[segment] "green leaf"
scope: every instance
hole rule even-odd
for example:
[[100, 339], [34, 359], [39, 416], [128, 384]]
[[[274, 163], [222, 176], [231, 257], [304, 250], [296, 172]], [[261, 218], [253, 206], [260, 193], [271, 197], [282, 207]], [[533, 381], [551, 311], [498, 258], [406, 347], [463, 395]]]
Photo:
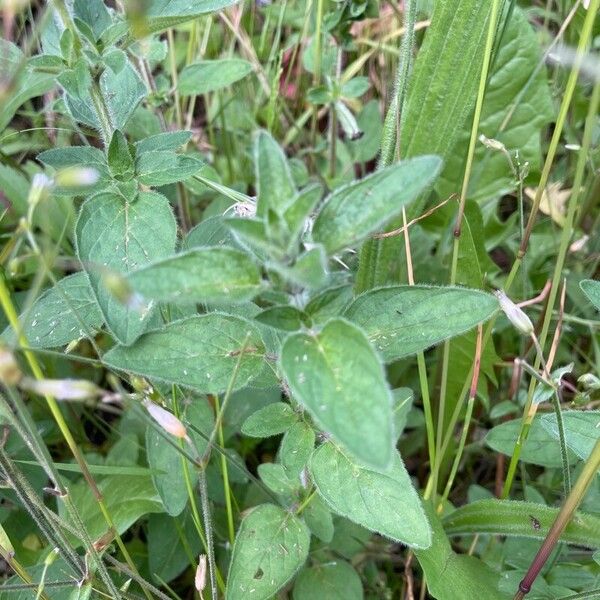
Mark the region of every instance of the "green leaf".
[[134, 160], [130, 150], [129, 145], [125, 137], [121, 131], [117, 129], [114, 133], [110, 142], [107, 153], [108, 165], [113, 177], [121, 181], [127, 181], [133, 178], [134, 174]]
[[[565, 434], [565, 440], [568, 447], [581, 459], [587, 460], [600, 436], [600, 411], [563, 411], [562, 415]], [[551, 434], [557, 440], [559, 440], [559, 435], [556, 414], [548, 414], [541, 417], [541, 423], [545, 430]]]
[[[97, 148], [89, 146], [77, 146], [75, 147], [54, 148], [40, 153], [37, 157], [38, 160], [58, 171], [72, 167], [90, 167], [94, 169], [98, 172], [99, 178], [96, 183], [86, 188], [86, 195], [103, 189], [109, 184], [111, 176], [104, 153]], [[55, 192], [69, 195], [78, 193], [78, 189], [58, 187]]]
[[[149, 477], [114, 476], [105, 477], [98, 485], [100, 491], [107, 510], [110, 514], [116, 530], [122, 534], [141, 517], [146, 514], [163, 512], [164, 508]], [[107, 530], [106, 520], [101, 512], [97, 501], [90, 487], [82, 481], [70, 487], [70, 493], [82, 519], [89, 537], [93, 540], [99, 539]], [[81, 541], [73, 536], [76, 546], [80, 545]], [[70, 520], [68, 514], [62, 514], [63, 518]], [[75, 527], [79, 526], [72, 523]]]
[[122, 344], [132, 344], [146, 329], [153, 312], [152, 308], [140, 313], [140, 309], [122, 304], [103, 284], [102, 279], [107, 271], [125, 275], [151, 262], [172, 254], [176, 241], [176, 224], [169, 203], [163, 195], [149, 192], [139, 193], [136, 201], [131, 202], [113, 193], [102, 193], [91, 198], [83, 204], [76, 227], [76, 235], [78, 256], [89, 277], [91, 285], [110, 331]]
[[243, 434], [252, 437], [265, 438], [280, 434], [297, 422], [298, 418], [296, 414], [288, 404], [281, 402], [276, 402], [267, 405], [250, 415], [243, 424], [241, 430]]
[[585, 294], [589, 299], [596, 309], [600, 311], [600, 281], [590, 280], [584, 280], [580, 282], [580, 287]]
[[374, 350], [362, 330], [342, 319], [331, 319], [319, 334], [300, 333], [289, 335], [281, 350], [281, 367], [294, 398], [305, 406], [318, 425], [337, 440], [356, 457], [373, 467], [383, 469], [389, 466], [393, 458], [393, 435], [391, 394], [386, 381], [383, 368]]
[[285, 499], [291, 499], [296, 488], [299, 487], [299, 481], [295, 482], [289, 478], [284, 468], [281, 464], [273, 463], [265, 463], [260, 465], [257, 470], [261, 479], [269, 489], [279, 496]]
[[413, 405], [413, 391], [409, 388], [398, 388], [393, 390], [393, 412], [394, 418], [395, 440], [399, 439], [406, 426], [408, 415]]
[[[145, 85], [131, 64], [128, 60], [119, 73], [115, 74], [112, 70], [106, 68], [100, 77], [100, 93], [108, 110], [108, 118], [113, 129], [125, 130], [125, 126], [139, 103], [146, 95], [147, 91]], [[65, 91], [65, 101], [68, 109], [74, 119], [99, 130], [100, 123], [93, 107], [93, 103], [89, 91], [91, 84], [89, 73], [72, 71], [63, 73], [59, 79], [59, 82]]]
[[[539, 169], [541, 162], [540, 131], [554, 120], [554, 107], [545, 69], [538, 69], [541, 53], [537, 35], [522, 10], [516, 6], [502, 35], [502, 42], [494, 58], [493, 69], [488, 80], [479, 129], [480, 133], [503, 144], [513, 157], [518, 153], [519, 164], [529, 163], [531, 171]], [[470, 180], [468, 197], [479, 202], [513, 192], [516, 187], [515, 177], [504, 153], [479, 144], [476, 148]], [[466, 158], [465, 150], [468, 146], [469, 132], [465, 127], [449, 155], [437, 189], [443, 197], [460, 189]]]
[[370, 290], [357, 297], [345, 311], [344, 316], [364, 329], [369, 339], [381, 353], [387, 362], [422, 351], [445, 340], [465, 332], [490, 318], [498, 309], [498, 300], [493, 296], [478, 290], [456, 287], [431, 287], [423, 285], [401, 285]]
[[345, 561], [336, 560], [304, 569], [299, 573], [294, 585], [293, 594], [293, 600], [312, 600], [319, 598], [330, 600], [363, 600], [363, 591], [361, 579], [353, 567]]
[[312, 534], [328, 545], [332, 540], [334, 535], [334, 526], [332, 514], [326, 504], [318, 495], [314, 495], [303, 511], [304, 519]]
[[163, 30], [196, 18], [201, 15], [219, 10], [236, 3], [236, 0], [197, 0], [193, 3], [188, 0], [151, 0], [146, 14], [149, 33]]
[[226, 225], [222, 216], [215, 216], [204, 220], [191, 229], [183, 241], [182, 248], [186, 250], [194, 248], [207, 246], [211, 247], [218, 246], [225, 246], [238, 247], [229, 229]]
[[179, 155], [172, 151], [148, 151], [141, 154], [136, 161], [136, 174], [140, 183], [150, 186], [162, 186], [181, 181], [189, 178], [202, 168], [203, 162], [193, 157], [184, 155]]
[[[30, 309], [20, 317], [21, 326], [30, 346], [34, 348], [51, 348], [63, 346], [77, 339], [96, 332], [102, 327], [103, 321], [102, 314], [97, 304], [85, 273], [80, 272], [66, 277], [59, 281], [57, 285], [47, 290], [38, 298]], [[12, 331], [9, 335], [13, 336]]]
[[257, 133], [254, 142], [254, 156], [257, 193], [257, 215], [266, 215], [268, 210], [270, 209], [281, 215], [291, 205], [297, 194], [295, 186], [285, 154], [277, 143], [267, 131], [262, 130]]
[[56, 83], [56, 77], [52, 74], [32, 72], [26, 67], [16, 80], [12, 81], [17, 73], [22, 61], [26, 60], [20, 49], [10, 41], [0, 38], [0, 81], [13, 83], [9, 93], [3, 96], [0, 106], [0, 133], [4, 130], [13, 118], [19, 107], [32, 98], [42, 95], [54, 87]]
[[313, 239], [323, 244], [330, 255], [341, 251], [348, 247], [353, 247], [373, 233], [379, 230], [394, 217], [401, 213], [403, 207], [412, 202], [422, 192], [430, 186], [440, 172], [442, 164], [437, 156], [421, 156], [416, 158], [404, 161], [367, 176], [361, 180], [339, 188], [329, 195], [319, 213], [313, 227]]
[[128, 279], [133, 289], [145, 298], [169, 302], [187, 303], [194, 302], [243, 302], [256, 296], [261, 291], [261, 277], [257, 266], [246, 253], [227, 247], [208, 247], [195, 249], [153, 263], [131, 274]]
[[299, 422], [294, 424], [288, 429], [283, 438], [279, 450], [279, 458], [289, 478], [294, 481], [299, 481], [300, 475], [307, 463], [314, 449], [315, 441], [316, 437], [313, 428], [304, 422]]
[[190, 565], [190, 554], [197, 555], [201, 549], [201, 542], [194, 527], [190, 511], [176, 519], [164, 514], [153, 514], [149, 516], [147, 533], [148, 545], [148, 569], [158, 583], [170, 582], [182, 573]]
[[[149, 468], [153, 471], [152, 481], [167, 514], [171, 516], [177, 516], [183, 511], [187, 503], [188, 499], [182, 462], [182, 456], [153, 425], [148, 425], [146, 432], [146, 454]], [[191, 468], [192, 486], [195, 485], [196, 474]], [[179, 441], [172, 438], [175, 443]]]
[[[559, 508], [549, 507], [539, 503], [505, 500], [492, 499], [480, 500], [459, 508], [443, 518], [444, 529], [449, 536], [457, 536], [477, 534], [485, 534], [522, 537], [543, 540], [547, 535], [559, 512]], [[598, 516], [578, 512], [561, 535], [561, 541], [590, 548], [600, 548], [600, 520]]]
[[306, 316], [301, 311], [290, 305], [272, 306], [258, 314], [255, 318], [258, 321], [273, 328], [284, 331], [296, 331], [302, 328]]
[[[103, 360], [107, 366], [151, 378], [196, 389], [201, 392], [214, 394], [223, 392], [228, 386], [238, 361], [240, 363], [235, 382], [234, 389], [242, 388], [260, 374], [263, 366], [264, 347], [259, 332], [250, 322], [241, 318], [215, 312], [174, 322], [157, 331], [151, 332], [143, 336], [132, 346], [117, 345], [104, 355]], [[240, 353], [246, 341], [246, 350], [240, 359]]]
[[425, 503], [424, 507], [433, 531], [433, 543], [430, 548], [424, 550], [416, 549], [415, 554], [427, 580], [429, 593], [438, 600], [477, 600], [485, 598], [485, 600], [510, 600], [514, 595], [507, 596], [498, 590], [500, 576], [484, 562], [472, 556], [459, 555], [454, 552], [445, 533], [439, 518], [430, 503]]
[[187, 65], [180, 73], [178, 87], [180, 94], [184, 96], [205, 94], [226, 88], [250, 74], [253, 69], [252, 64], [244, 60], [236, 58], [227, 59], [207, 60]]
[[322, 192], [322, 188], [318, 185], [310, 185], [299, 192], [294, 198], [288, 208], [284, 212], [283, 217], [289, 231], [289, 240], [288, 249], [292, 251], [297, 244], [307, 224], [307, 220], [320, 199]]
[[420, 498], [414, 488], [399, 454], [395, 451], [391, 469], [387, 472], [378, 472], [365, 467], [353, 461], [341, 451], [332, 442], [326, 442], [314, 452], [309, 465], [311, 476], [319, 494], [333, 511], [370, 530], [414, 548], [428, 548], [431, 544], [431, 529], [422, 507]]
[[109, 12], [103, 0], [75, 0], [73, 4], [73, 15], [88, 25], [94, 34], [96, 39], [100, 38], [106, 29], [113, 23]]
[[[520, 460], [524, 462], [552, 468], [560, 467], [562, 463], [559, 442], [541, 425], [540, 415], [536, 415], [533, 421], [526, 441], [521, 449]], [[521, 428], [521, 417], [497, 425], [485, 435], [485, 442], [490, 448], [511, 457]], [[574, 455], [569, 451], [570, 460], [575, 460]]]
[[251, 511], [243, 520], [235, 540], [227, 581], [226, 600], [236, 600], [250, 596], [254, 600], [268, 600], [290, 580], [304, 563], [308, 555], [310, 535], [304, 523], [295, 516], [272, 504], [264, 504]]
[[172, 151], [176, 150], [188, 142], [192, 135], [191, 131], [172, 131], [164, 132], [149, 136], [135, 143], [136, 153], [136, 157], [144, 153], [155, 151]]

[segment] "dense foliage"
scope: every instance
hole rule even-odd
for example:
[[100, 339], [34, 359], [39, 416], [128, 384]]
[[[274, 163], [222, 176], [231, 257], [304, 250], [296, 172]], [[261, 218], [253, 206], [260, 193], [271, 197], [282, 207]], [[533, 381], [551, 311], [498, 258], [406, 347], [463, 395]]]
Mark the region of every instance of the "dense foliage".
[[232, 0], [5, 0], [0, 3], [4, 37], [0, 39], [0, 300], [2, 321], [0, 343], [0, 540], [2, 600], [116, 598], [352, 600], [387, 598], [458, 600], [522, 598], [600, 598], [600, 280], [600, 33], [599, 0], [403, 0], [290, 0], [237, 4]]

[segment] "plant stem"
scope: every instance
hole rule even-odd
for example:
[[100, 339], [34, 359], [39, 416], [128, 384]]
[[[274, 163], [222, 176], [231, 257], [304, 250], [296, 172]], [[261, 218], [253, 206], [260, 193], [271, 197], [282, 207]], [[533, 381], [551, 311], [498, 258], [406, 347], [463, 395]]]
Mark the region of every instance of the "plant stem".
[[[557, 296], [563, 267], [574, 228], [574, 222], [580, 195], [597, 114], [600, 107], [600, 82], [596, 82], [592, 94], [586, 120], [581, 147], [579, 155], [570, 199], [561, 236], [558, 254], [556, 261], [544, 319], [539, 337], [539, 347], [544, 348], [552, 319], [554, 304]], [[508, 470], [503, 489], [502, 498], [507, 498], [510, 492], [524, 440], [520, 435], [515, 446]], [[532, 379], [528, 392], [528, 396], [525, 411], [529, 411], [536, 385], [536, 381]], [[535, 370], [541, 365], [539, 353], [534, 364]], [[513, 270], [519, 266], [521, 260], [518, 256], [513, 266]], [[527, 432], [523, 430], [522, 434], [526, 440]], [[600, 2], [596, 0], [595, 4], [596, 10]]]
[[551, 554], [563, 531], [570, 521], [595, 477], [600, 465], [600, 438], [596, 443], [577, 480], [548, 533], [525, 576], [519, 586], [519, 590], [513, 600], [523, 600], [524, 596], [529, 592], [536, 578]]
[[[108, 526], [114, 533], [117, 544], [132, 571], [138, 572], [120, 536], [104, 503], [102, 495], [75, 440], [72, 435], [55, 398], [49, 394], [45, 394], [44, 398], [57, 425], [95, 498], [99, 508]], [[10, 325], [14, 331], [20, 345], [24, 348], [29, 348], [29, 343], [20, 326], [19, 320], [7, 286], [6, 279], [3, 271], [0, 271], [0, 303]], [[24, 355], [36, 380], [44, 380], [44, 375], [35, 355], [30, 350], [24, 350]], [[152, 600], [147, 590], [142, 588], [148, 600]]]
[[[229, 541], [232, 546], [235, 539], [235, 532], [232, 507], [231, 492], [229, 483], [228, 468], [227, 462], [225, 454], [221, 453], [220, 458], [221, 468], [223, 483], [226, 507]], [[222, 419], [220, 419], [218, 426], [218, 439], [220, 447], [224, 450], [224, 439], [222, 423]], [[220, 413], [218, 397], [215, 395], [215, 409], [218, 415]]]

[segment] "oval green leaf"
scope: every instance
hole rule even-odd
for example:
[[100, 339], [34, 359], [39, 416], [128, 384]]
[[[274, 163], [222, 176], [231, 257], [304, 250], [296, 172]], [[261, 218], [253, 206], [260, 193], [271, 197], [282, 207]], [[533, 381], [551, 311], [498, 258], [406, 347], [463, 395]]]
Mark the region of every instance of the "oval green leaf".
[[293, 591], [293, 600], [312, 600], [319, 598], [330, 600], [362, 600], [363, 596], [362, 582], [358, 574], [350, 564], [341, 560], [336, 560], [304, 569], [299, 574], [296, 580]]
[[482, 291], [458, 287], [433, 287], [422, 285], [401, 285], [370, 290], [357, 297], [346, 310], [344, 316], [361, 327], [366, 333], [369, 339], [388, 362], [423, 351], [445, 340], [463, 333], [491, 317], [498, 309], [498, 302], [495, 297]]
[[[118, 345], [104, 355], [103, 362], [109, 367], [170, 383], [182, 385], [206, 393], [220, 393], [227, 389], [239, 361], [233, 389], [238, 389], [246, 385], [260, 373], [263, 367], [264, 346], [258, 330], [245, 319], [215, 312], [185, 319], [171, 323], [161, 330], [148, 333], [131, 346]], [[239, 356], [245, 345], [244, 354]]]
[[252, 299], [261, 289], [261, 280], [258, 268], [246, 253], [228, 247], [208, 247], [195, 249], [156, 262], [131, 274], [128, 278], [132, 288], [146, 298], [169, 302], [189, 303], [194, 302], [241, 302]]
[[319, 334], [312, 335], [305, 333], [292, 334], [286, 339], [281, 352], [281, 367], [294, 397], [305, 406], [319, 426], [330, 434], [358, 459], [376, 468], [384, 469], [390, 465], [393, 455], [393, 422], [391, 393], [387, 384], [382, 364], [363, 332], [357, 327], [342, 319], [333, 319], [328, 322]]
[[370, 530], [414, 548], [428, 548], [431, 543], [431, 528], [421, 505], [421, 501], [406, 470], [399, 454], [395, 453], [392, 467], [389, 472], [382, 473], [369, 469], [354, 462], [332, 443], [328, 442], [314, 452], [309, 463], [309, 469], [314, 483], [320, 495], [333, 511]]
[[102, 193], [92, 197], [83, 204], [76, 227], [76, 236], [78, 257], [87, 273], [93, 290], [110, 332], [123, 344], [131, 344], [146, 330], [154, 309], [144, 310], [123, 304], [102, 283], [103, 276], [107, 271], [125, 275], [150, 263], [174, 253], [176, 241], [176, 224], [168, 200], [158, 193], [146, 192], [139, 194], [134, 202], [113, 193]]
[[388, 221], [401, 212], [402, 208], [417, 198], [417, 196], [431, 185], [441, 170], [442, 162], [437, 156], [422, 156], [412, 159], [403, 161], [336, 190], [327, 198], [316, 219], [313, 229], [313, 237], [316, 242], [323, 244], [330, 255], [349, 247], [353, 247], [373, 233], [382, 228]]
[[207, 60], [191, 64], [185, 67], [182, 71], [179, 78], [179, 92], [183, 95], [200, 95], [226, 88], [245, 77], [252, 72], [252, 65], [248, 62], [241, 59], [233, 58], [229, 59]]
[[242, 598], [251, 598], [255, 600], [269, 600], [292, 578], [307, 558], [310, 540], [310, 535], [304, 523], [292, 514], [272, 504], [264, 504], [254, 509], [243, 520], [235, 540], [227, 582], [226, 600], [238, 600]]

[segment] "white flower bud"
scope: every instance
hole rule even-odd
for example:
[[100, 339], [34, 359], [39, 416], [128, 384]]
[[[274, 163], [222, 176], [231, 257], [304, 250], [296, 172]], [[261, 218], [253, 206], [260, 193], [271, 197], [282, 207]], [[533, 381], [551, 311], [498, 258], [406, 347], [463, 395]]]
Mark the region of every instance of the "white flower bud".
[[39, 202], [47, 197], [52, 186], [52, 180], [43, 173], [37, 173], [33, 177], [28, 197], [28, 202], [31, 207], [35, 207]]
[[48, 395], [60, 400], [84, 400], [100, 396], [104, 391], [92, 382], [86, 380], [64, 379], [47, 379], [37, 380], [26, 378], [21, 383], [22, 388], [42, 396]]
[[99, 178], [99, 174], [96, 169], [88, 167], [71, 167], [61, 170], [56, 174], [55, 179], [56, 184], [62, 187], [77, 187], [90, 186], [97, 182]]
[[532, 323], [528, 316], [516, 305], [512, 302], [502, 290], [497, 290], [495, 294], [499, 301], [500, 307], [512, 324], [522, 333], [526, 335], [530, 335], [535, 331]]
[[149, 400], [145, 400], [143, 403], [149, 414], [165, 431], [180, 439], [188, 439], [186, 428], [180, 420], [176, 416]]
[[195, 587], [197, 591], [201, 592], [205, 589], [206, 585], [207, 559], [206, 555], [203, 554], [199, 556], [198, 566], [196, 570], [195, 577]]
[[479, 141], [487, 147], [491, 149], [499, 151], [506, 152], [506, 148], [504, 144], [497, 140], [491, 138], [487, 138], [483, 133], [479, 137]]

